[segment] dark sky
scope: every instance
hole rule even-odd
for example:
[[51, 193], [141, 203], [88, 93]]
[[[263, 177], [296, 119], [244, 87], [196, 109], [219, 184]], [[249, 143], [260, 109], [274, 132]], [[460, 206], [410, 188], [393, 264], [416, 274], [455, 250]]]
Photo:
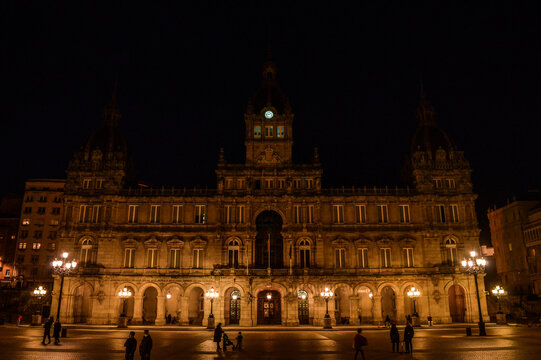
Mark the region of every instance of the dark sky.
[[324, 169], [324, 186], [394, 186], [400, 183], [400, 172], [416, 123], [415, 113], [421, 73], [429, 98], [436, 108], [436, 120], [465, 153], [472, 165], [480, 219], [484, 228], [487, 206], [532, 188], [539, 188], [541, 177], [540, 125], [541, 83], [540, 19], [534, 2], [510, 2], [374, 1], [370, 5], [327, 2], [328, 8], [309, 3], [251, 1], [247, 6], [229, 4], [237, 1], [192, 2], [167, 6], [148, 1], [140, 6], [128, 2], [103, 2], [7, 1], [2, 3], [1, 95], [0, 156], [1, 162], [0, 193], [21, 192], [26, 179], [39, 177], [62, 178], [69, 159], [101, 122], [101, 111], [108, 101], [117, 75], [119, 79], [119, 102], [123, 115], [121, 126], [132, 150], [139, 178], [158, 186], [215, 186], [214, 168], [221, 145], [230, 163], [243, 161], [244, 112], [248, 99], [260, 82], [260, 67], [265, 58], [269, 42], [279, 70], [278, 79], [294, 110], [295, 161], [311, 160], [314, 146], [318, 146]]

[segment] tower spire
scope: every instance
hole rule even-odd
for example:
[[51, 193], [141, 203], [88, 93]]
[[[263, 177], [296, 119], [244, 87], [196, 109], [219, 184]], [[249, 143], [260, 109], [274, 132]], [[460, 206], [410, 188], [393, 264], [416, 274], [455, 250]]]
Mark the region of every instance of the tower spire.
[[122, 116], [119, 108], [117, 100], [118, 94], [118, 78], [117, 76], [111, 98], [109, 104], [104, 108], [103, 112], [103, 116], [105, 123], [109, 126], [115, 127], [118, 126], [118, 123]]
[[419, 127], [428, 126], [436, 126], [436, 123], [434, 119], [434, 112], [435, 114], [434, 108], [429, 102], [425, 93], [422, 78], [421, 76], [420, 81], [419, 102], [417, 110], [417, 116], [419, 123]]

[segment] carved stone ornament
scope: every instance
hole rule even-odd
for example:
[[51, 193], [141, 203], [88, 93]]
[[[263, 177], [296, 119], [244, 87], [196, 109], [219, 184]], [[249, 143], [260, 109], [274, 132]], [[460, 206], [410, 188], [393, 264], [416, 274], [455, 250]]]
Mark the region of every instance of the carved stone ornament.
[[97, 295], [98, 302], [101, 304], [102, 304], [106, 297], [105, 293], [104, 292], [100, 290]]
[[439, 302], [441, 298], [441, 295], [439, 291], [440, 290], [434, 290], [432, 294], [432, 296], [436, 303], [440, 303]]

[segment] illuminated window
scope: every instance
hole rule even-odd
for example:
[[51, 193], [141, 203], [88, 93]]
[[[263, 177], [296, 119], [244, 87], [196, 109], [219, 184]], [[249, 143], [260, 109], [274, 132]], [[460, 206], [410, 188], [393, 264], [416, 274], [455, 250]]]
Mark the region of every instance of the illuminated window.
[[379, 205], [377, 206], [378, 212], [378, 222], [381, 223], [388, 223], [388, 209], [387, 205]]
[[410, 223], [410, 210], [409, 205], [401, 205], [399, 206], [400, 214], [400, 222], [403, 223]]
[[80, 261], [83, 265], [86, 264], [91, 263], [92, 249], [92, 241], [89, 239], [84, 239], [82, 243], [81, 248]]
[[32, 247], [33, 250], [39, 250], [41, 247], [41, 242], [33, 242]]
[[366, 206], [364, 205], [356, 205], [355, 209], [356, 213], [356, 222], [362, 224], [366, 223]]
[[357, 251], [357, 259], [358, 267], [361, 268], [368, 268], [368, 248], [358, 248]]
[[23, 219], [22, 224], [23, 225], [25, 226], [30, 225], [30, 219], [26, 218], [27, 219]]
[[25, 250], [27, 247], [27, 243], [25, 242], [20, 242], [18, 245], [18, 249], [21, 250]]
[[278, 126], [277, 129], [277, 137], [279, 138], [283, 138], [284, 136], [285, 131], [284, 126]]
[[403, 251], [403, 261], [404, 267], [413, 267], [413, 248], [404, 248]]
[[265, 136], [268, 137], [273, 137], [273, 126], [266, 126], [265, 129]]
[[183, 218], [182, 213], [183, 213], [183, 209], [182, 205], [173, 205], [172, 208], [172, 223], [177, 224], [179, 224], [183, 222]]
[[344, 221], [344, 206], [342, 205], [333, 205], [333, 223], [338, 224], [342, 224]]
[[196, 205], [194, 209], [194, 213], [195, 217], [194, 220], [196, 224], [205, 224], [206, 220], [205, 217], [206, 206], [204, 205]]
[[229, 242], [228, 249], [228, 266], [232, 268], [234, 268], [238, 267], [239, 263], [239, 252], [240, 248], [238, 240], [232, 240]]
[[138, 205], [129, 205], [128, 212], [128, 223], [137, 223], [138, 221]]
[[50, 224], [51, 226], [55, 226], [59, 225], [59, 220], [57, 219], [51, 219]]
[[260, 138], [261, 136], [261, 126], [255, 126], [254, 129], [254, 137], [256, 138]]
[[446, 261], [448, 265], [452, 266], [456, 266], [458, 262], [457, 251], [456, 243], [454, 239], [448, 239], [445, 241], [446, 255]]
[[391, 249], [389, 248], [381, 248], [381, 260], [380, 258], [382, 268], [390, 268], [391, 266]]

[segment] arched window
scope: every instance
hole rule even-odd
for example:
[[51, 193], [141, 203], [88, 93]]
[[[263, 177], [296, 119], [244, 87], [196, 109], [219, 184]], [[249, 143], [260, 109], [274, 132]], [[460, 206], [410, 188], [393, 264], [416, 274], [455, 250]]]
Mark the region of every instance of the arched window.
[[445, 240], [446, 260], [447, 264], [451, 266], [455, 266], [458, 264], [457, 253], [456, 241], [453, 239], [449, 238]]
[[92, 250], [93, 246], [92, 244], [92, 240], [88, 239], [86, 239], [82, 241], [81, 248], [80, 261], [81, 265], [89, 264], [92, 263]]
[[229, 242], [228, 249], [228, 263], [229, 267], [233, 268], [237, 268], [239, 264], [239, 251], [240, 247], [239, 245], [239, 241], [235, 239], [234, 239]]
[[308, 240], [304, 239], [300, 241], [299, 246], [299, 250], [300, 257], [299, 264], [301, 268], [309, 268], [310, 266], [310, 244]]

